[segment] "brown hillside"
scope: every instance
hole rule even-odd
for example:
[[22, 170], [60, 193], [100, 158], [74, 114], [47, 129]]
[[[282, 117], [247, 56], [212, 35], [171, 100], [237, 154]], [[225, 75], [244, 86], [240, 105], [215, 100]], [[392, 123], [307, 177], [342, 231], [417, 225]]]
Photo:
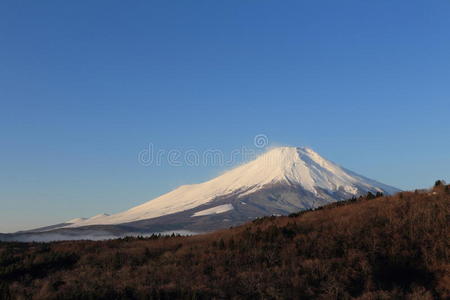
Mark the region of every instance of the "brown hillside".
[[0, 243], [0, 299], [30, 298], [35, 299], [199, 299], [222, 298], [307, 299], [401, 299], [450, 299], [449, 223], [450, 187], [441, 184], [429, 191], [404, 192], [394, 196], [356, 199], [288, 217], [266, 217], [238, 227], [209, 234], [189, 237], [157, 237], [142, 239], [132, 238], [98, 242], [87, 241], [43, 243]]

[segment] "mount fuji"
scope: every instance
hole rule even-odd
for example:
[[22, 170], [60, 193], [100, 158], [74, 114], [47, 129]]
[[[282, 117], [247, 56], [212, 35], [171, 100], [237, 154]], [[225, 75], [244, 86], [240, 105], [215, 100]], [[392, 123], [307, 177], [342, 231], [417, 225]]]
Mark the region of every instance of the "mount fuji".
[[338, 165], [322, 157], [311, 149], [303, 147], [279, 147], [268, 151], [254, 160], [233, 169], [211, 180], [198, 184], [181, 186], [170, 192], [126, 211], [110, 215], [102, 214], [89, 218], [77, 218], [64, 223], [9, 235], [10, 239], [23, 240], [71, 239], [98, 239], [130, 235], [171, 232], [190, 233], [200, 233], [238, 225], [256, 218], [269, 215], [284, 215], [302, 210], [314, 208], [330, 203], [363, 195], [369, 192], [391, 194], [400, 190], [357, 174]]

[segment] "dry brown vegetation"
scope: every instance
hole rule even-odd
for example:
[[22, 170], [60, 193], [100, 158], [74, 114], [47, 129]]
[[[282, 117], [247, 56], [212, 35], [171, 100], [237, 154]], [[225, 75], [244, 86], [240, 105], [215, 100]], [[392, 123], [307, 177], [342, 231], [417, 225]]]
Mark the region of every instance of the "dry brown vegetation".
[[0, 299], [167, 299], [254, 298], [277, 299], [444, 299], [450, 297], [449, 227], [450, 187], [442, 184], [429, 191], [404, 192], [393, 196], [356, 199], [288, 217], [265, 217], [239, 227], [210, 234], [188, 237], [156, 237], [143, 239], [135, 238], [97, 242], [87, 241], [43, 243], [0, 243]]

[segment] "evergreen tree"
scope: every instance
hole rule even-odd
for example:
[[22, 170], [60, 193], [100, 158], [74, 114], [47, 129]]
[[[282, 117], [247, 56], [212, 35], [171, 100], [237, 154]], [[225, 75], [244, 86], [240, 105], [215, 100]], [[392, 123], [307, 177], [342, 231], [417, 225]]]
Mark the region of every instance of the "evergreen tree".
[[369, 191], [366, 197], [366, 199], [370, 200], [375, 198], [375, 195], [371, 192]]
[[438, 180], [436, 181], [434, 186], [437, 187], [444, 185], [442, 184], [444, 183], [440, 180]]

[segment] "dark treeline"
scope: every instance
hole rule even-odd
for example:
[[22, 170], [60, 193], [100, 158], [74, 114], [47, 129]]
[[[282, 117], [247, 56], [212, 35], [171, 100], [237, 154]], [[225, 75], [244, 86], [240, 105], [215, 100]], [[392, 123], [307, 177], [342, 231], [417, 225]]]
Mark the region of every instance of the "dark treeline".
[[436, 182], [434, 189], [400, 193], [393, 196], [376, 195], [372, 194], [285, 217], [269, 217], [258, 219], [242, 226], [205, 235], [187, 237], [177, 236], [167, 237], [154, 235], [148, 238], [129, 238], [105, 241], [75, 241], [44, 243], [0, 243], [0, 299], [234, 299], [351, 299], [445, 299], [450, 297], [449, 224], [450, 187], [443, 182]]

